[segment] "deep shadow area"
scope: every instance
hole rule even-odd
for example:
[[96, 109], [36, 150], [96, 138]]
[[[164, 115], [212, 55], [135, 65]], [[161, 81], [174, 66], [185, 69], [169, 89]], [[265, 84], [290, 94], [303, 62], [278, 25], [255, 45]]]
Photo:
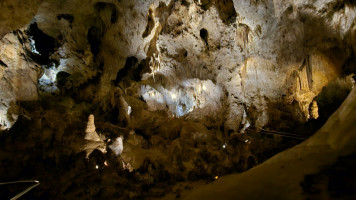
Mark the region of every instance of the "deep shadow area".
[[224, 23], [228, 25], [234, 23], [236, 19], [237, 15], [234, 5], [233, 0], [216, 0], [215, 3], [215, 5], [218, 11], [218, 13], [220, 17], [223, 22]]
[[[77, 102], [69, 97], [52, 97], [48, 96], [39, 102], [23, 102], [22, 105], [31, 116], [31, 120], [22, 116], [8, 132], [0, 132], [0, 161], [2, 168], [0, 168], [0, 179], [6, 181], [30, 179], [39, 180], [41, 184], [22, 198], [25, 199], [55, 199], [59, 194], [61, 198], [70, 199], [107, 198], [136, 199], [161, 197], [168, 192], [172, 192], [172, 187], [176, 184], [183, 181], [201, 181], [212, 182], [216, 175], [220, 176], [231, 173], [244, 171], [262, 162], [274, 153], [261, 155], [269, 149], [275, 153], [289, 147], [291, 143], [283, 140], [283, 145], [272, 138], [267, 138], [256, 135], [252, 137], [235, 135], [228, 139], [227, 148], [223, 149], [219, 143], [208, 145], [204, 142], [195, 142], [186, 144], [189, 149], [177, 149], [165, 148], [167, 154], [173, 158], [168, 160], [169, 165], [162, 161], [154, 161], [147, 158], [137, 170], [129, 172], [125, 169], [122, 163], [122, 158], [115, 156], [109, 148], [107, 155], [95, 149], [88, 159], [85, 158], [85, 152], [76, 152], [77, 145], [81, 145], [80, 138], [84, 136], [85, 123], [89, 113], [96, 113], [96, 128], [108, 138], [114, 139], [120, 135], [129, 136], [129, 130], [123, 127], [109, 123], [102, 118], [106, 113], [96, 109], [91, 105], [85, 102]], [[160, 138], [156, 136], [147, 136], [142, 143], [144, 149], [158, 148], [153, 138]], [[194, 170], [188, 170], [183, 163], [188, 161], [193, 157]], [[181, 138], [178, 134], [178, 138], [168, 139], [160, 139], [161, 143], [169, 145], [172, 141]], [[6, 189], [5, 195], [11, 195], [17, 191], [17, 187]], [[210, 151], [211, 146], [219, 151], [218, 155]], [[228, 157], [230, 164], [220, 163]], [[172, 173], [169, 166], [178, 168]], [[244, 142], [246, 139], [251, 140], [251, 145]], [[253, 151], [257, 156], [250, 156]], [[172, 149], [175, 153], [170, 154]], [[117, 190], [118, 186], [122, 190]]]
[[133, 56], [127, 58], [124, 67], [118, 71], [116, 78], [114, 81], [115, 86], [116, 85], [120, 84], [123, 88], [129, 87], [132, 83], [132, 81], [137, 82], [141, 80], [141, 77], [143, 73], [148, 72], [149, 68], [149, 57], [139, 62], [137, 58]]
[[100, 20], [98, 20], [97, 25], [90, 28], [89, 29], [87, 34], [87, 38], [88, 42], [89, 43], [91, 48], [91, 52], [92, 52], [94, 56], [98, 55], [98, 54], [100, 50], [101, 40], [104, 34], [104, 23]]
[[307, 175], [301, 183], [302, 188], [304, 193], [308, 199], [321, 199], [326, 196], [328, 196], [335, 200], [356, 199], [356, 182], [353, 180], [356, 180], [356, 155], [354, 154], [349, 156], [339, 157], [336, 163], [325, 168], [316, 174]]
[[203, 28], [203, 29], [200, 30], [200, 36], [207, 46], [208, 46], [208, 31], [207, 30]]
[[39, 55], [35, 54], [30, 54], [33, 59], [38, 63], [43, 65], [47, 65], [54, 61], [50, 59], [50, 54], [51, 56], [54, 52], [56, 48], [56, 40], [52, 37], [46, 34], [41, 30], [39, 28], [36, 22], [35, 22], [31, 24], [30, 25], [27, 30], [27, 34], [34, 40], [36, 49], [39, 53]]

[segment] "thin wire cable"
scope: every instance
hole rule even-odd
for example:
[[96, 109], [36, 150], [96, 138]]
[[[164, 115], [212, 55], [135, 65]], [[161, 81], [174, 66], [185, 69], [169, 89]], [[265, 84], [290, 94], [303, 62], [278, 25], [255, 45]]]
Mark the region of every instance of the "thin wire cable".
[[22, 181], [18, 181], [8, 182], [0, 183], [0, 185], [14, 184], [19, 183], [35, 183], [35, 184], [27, 188], [27, 189], [22, 192], [18, 194], [14, 197], [9, 200], [16, 200], [31, 190], [39, 185], [41, 183], [37, 180], [24, 180]]
[[283, 132], [277, 131], [273, 131], [262, 129], [261, 128], [262, 131], [274, 133], [281, 134], [289, 135], [299, 137], [304, 137], [298, 134]]
[[[261, 128], [261, 132], [264, 133], [268, 134], [277, 135], [290, 138], [305, 140], [308, 138], [306, 137], [302, 137], [304, 136], [289, 133], [281, 132], [273, 131], [269, 131], [262, 129]], [[247, 130], [255, 132], [257, 132], [253, 130], [248, 128]]]

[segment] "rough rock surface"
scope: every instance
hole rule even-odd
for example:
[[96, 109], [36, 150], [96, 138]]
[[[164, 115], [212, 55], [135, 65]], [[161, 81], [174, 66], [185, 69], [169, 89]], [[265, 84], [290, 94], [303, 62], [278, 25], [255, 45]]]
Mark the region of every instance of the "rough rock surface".
[[35, 0], [31, 1], [23, 0], [15, 0], [17, 1], [9, 0], [4, 0], [0, 2], [0, 39], [6, 34], [14, 30], [21, 28], [30, 22], [36, 14], [42, 0]]
[[[100, 101], [104, 109], [116, 107], [118, 103], [115, 98], [118, 88], [113, 87], [112, 81], [126, 94], [128, 88], [137, 97], [142, 96], [151, 111], [163, 110], [173, 116], [205, 121], [209, 117], [224, 122], [225, 130], [239, 131], [242, 126], [243, 113], [249, 114], [252, 125], [258, 129], [269, 125], [276, 126], [270, 122], [284, 119], [278, 116], [287, 116], [296, 122], [303, 123], [308, 121], [310, 104], [327, 84], [342, 74], [342, 65], [349, 56], [352, 45], [352, 30], [355, 13], [354, 8], [351, 4], [340, 5], [335, 1], [317, 1], [312, 6], [302, 1], [290, 3], [278, 3], [270, 1], [253, 2], [247, 1], [225, 1], [221, 3], [213, 1], [185, 1], [105, 2], [92, 2], [81, 7], [81, 12], [72, 9], [72, 5], [80, 4], [80, 1], [64, 3], [58, 10], [58, 1], [44, 2], [35, 18], [41, 30], [55, 38], [61, 36], [60, 46], [53, 57], [58, 61], [57, 72], [61, 71], [71, 74], [66, 80], [66, 88], [72, 88], [85, 83], [99, 72], [100, 89], [89, 85], [82, 95], [95, 93], [94, 102]], [[269, 105], [283, 105], [283, 109]], [[278, 128], [286, 129], [288, 125], [282, 125]], [[76, 74], [81, 72], [80, 79]], [[135, 15], [135, 23], [131, 22]], [[80, 55], [75, 52], [85, 52]], [[275, 112], [281, 113], [276, 117]]]
[[0, 118], [0, 125], [1, 129], [10, 128], [16, 121], [20, 114], [27, 116], [25, 112], [21, 107], [19, 102], [34, 101], [38, 101], [37, 83], [39, 74], [41, 68], [28, 57], [27, 52], [29, 48], [29, 40], [23, 30], [17, 30], [12, 33], [6, 34], [0, 41]]
[[[244, 173], [224, 177], [212, 184], [204, 186], [192, 192], [185, 199], [215, 199], [219, 198], [228, 199], [262, 199], [304, 199], [308, 198], [319, 199], [327, 198], [331, 197], [337, 199], [353, 199], [356, 195], [355, 191], [349, 191], [350, 187], [347, 182], [340, 182], [342, 186], [336, 187], [332, 185], [333, 174], [327, 174], [327, 176], [321, 176], [321, 178], [330, 177], [326, 181], [329, 187], [323, 188], [321, 185], [325, 184], [325, 181], [314, 182], [309, 178], [316, 174], [323, 173], [328, 167], [334, 163], [342, 164], [342, 160], [349, 158], [352, 163], [350, 166], [354, 166], [354, 156], [356, 151], [354, 144], [356, 141], [356, 133], [354, 128], [356, 105], [356, 91], [354, 88], [348, 97], [338, 110], [334, 113], [323, 127], [314, 135], [306, 141], [288, 150], [278, 154], [259, 166]], [[354, 175], [354, 170], [350, 170], [348, 173]], [[344, 190], [344, 192], [332, 191], [338, 189]]]
[[[0, 69], [0, 126], [0, 164], [0, 179], [13, 179], [34, 178], [44, 183], [28, 198], [37, 199], [42, 197], [70, 199], [113, 198], [124, 199], [157, 198], [170, 191], [178, 199], [182, 190], [189, 190], [190, 186], [174, 190], [176, 182], [211, 181], [216, 177], [235, 172], [242, 172], [261, 163], [278, 152], [297, 144], [317, 131], [345, 99], [353, 87], [352, 74], [356, 74], [356, 24], [356, 4], [352, 1], [328, 0], [296, 0], [292, 1], [278, 0], [94, 0], [44, 0], [40, 1], [2, 1], [0, 10], [6, 10], [0, 14]], [[92, 112], [96, 117], [95, 126], [93, 117], [86, 118]], [[322, 153], [328, 149], [314, 147]], [[23, 13], [21, 20], [16, 20], [19, 13]]]
[[[100, 103], [104, 110], [116, 108], [121, 104], [115, 96], [124, 94], [144, 99], [151, 111], [163, 110], [172, 116], [201, 121], [206, 124], [214, 123], [223, 123], [224, 131], [241, 131], [244, 112], [248, 115], [252, 126], [258, 129], [269, 126], [275, 129], [287, 129], [307, 121], [310, 115], [310, 105], [313, 100], [329, 82], [345, 73], [343, 65], [348, 57], [353, 55], [354, 39], [354, 25], [355, 11], [352, 3], [341, 4], [336, 1], [317, 1], [312, 4], [303, 1], [278, 3], [278, 1], [209, 1], [123, 1], [103, 2], [93, 1], [84, 4], [79, 0], [65, 2], [48, 0], [42, 3], [34, 20], [39, 29], [55, 41], [51, 54], [46, 55], [49, 60], [44, 70], [46, 75], [40, 78], [40, 91], [52, 93], [79, 91], [78, 96]], [[287, 117], [296, 124], [281, 123], [278, 127], [273, 121], [282, 121]]]

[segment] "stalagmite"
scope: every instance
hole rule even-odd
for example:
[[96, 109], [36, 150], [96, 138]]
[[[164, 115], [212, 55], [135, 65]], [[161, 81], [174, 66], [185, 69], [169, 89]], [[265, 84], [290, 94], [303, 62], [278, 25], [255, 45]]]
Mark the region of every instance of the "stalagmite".
[[87, 125], [85, 132], [86, 133], [85, 138], [86, 140], [97, 141], [101, 141], [101, 139], [98, 134], [97, 134], [95, 125], [94, 120], [94, 116], [92, 113], [90, 116], [89, 114]]
[[[185, 193], [201, 184], [224, 181], [226, 175], [251, 170], [280, 152], [293, 147], [308, 138], [315, 139], [314, 153], [329, 155], [337, 151], [338, 145], [349, 141], [345, 149], [356, 148], [356, 134], [350, 135], [355, 128], [354, 117], [341, 118], [335, 122], [349, 122], [350, 128], [344, 129], [337, 123], [327, 129], [337, 128], [343, 136], [321, 134], [317, 139], [313, 135], [340, 105], [355, 84], [356, 62], [356, 1], [324, 0], [122, 0], [0, 0], [0, 38], [0, 180], [21, 180], [32, 177], [43, 182], [40, 189], [31, 191], [30, 199], [186, 199]], [[253, 199], [356, 199], [356, 184], [353, 189], [355, 197], [332, 196], [350, 189], [345, 185], [356, 179], [356, 171], [348, 172], [356, 166], [356, 149], [352, 156], [333, 173], [330, 166], [314, 169], [307, 168], [314, 163], [319, 163], [319, 156], [308, 155], [295, 159], [302, 152], [308, 152], [309, 143], [290, 155], [293, 162], [285, 162], [271, 170], [268, 166], [259, 172], [262, 176], [257, 183], [266, 183], [255, 188], [252, 174], [247, 174], [241, 182], [232, 181], [221, 186], [234, 195], [226, 198], [221, 194], [204, 199], [241, 199], [252, 188]], [[271, 192], [269, 181], [273, 181], [276, 195], [287, 194], [286, 198], [267, 198], [263, 193], [265, 187]], [[346, 116], [356, 109], [356, 103], [343, 108], [341, 114]], [[9, 199], [0, 186], [0, 199]], [[344, 150], [333, 159], [333, 163], [340, 156], [349, 156]], [[307, 170], [300, 177], [293, 177], [303, 169]], [[294, 198], [289, 194], [294, 191], [301, 198]], [[299, 161], [307, 162], [301, 167], [297, 165]], [[296, 188], [289, 187], [294, 179]], [[331, 190], [334, 184], [337, 190]], [[233, 183], [240, 183], [237, 188]]]
[[86, 157], [88, 158], [91, 153], [96, 149], [100, 150], [101, 152], [105, 154], [107, 152], [106, 149], [106, 145], [105, 143], [100, 137], [96, 131], [96, 129], [94, 121], [94, 116], [92, 113], [90, 116], [89, 114], [87, 125], [85, 132], [86, 134], [84, 138], [85, 139], [85, 143], [83, 146], [82, 150], [85, 151], [86, 151]]

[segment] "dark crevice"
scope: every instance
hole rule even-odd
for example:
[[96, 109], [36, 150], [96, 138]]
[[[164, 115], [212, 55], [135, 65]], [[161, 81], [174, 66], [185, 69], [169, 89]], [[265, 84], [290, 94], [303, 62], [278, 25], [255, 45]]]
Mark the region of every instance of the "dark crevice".
[[64, 19], [65, 20], [67, 20], [71, 25], [74, 21], [74, 16], [71, 14], [58, 14], [57, 17], [58, 20]]
[[110, 21], [112, 25], [118, 21], [118, 11], [116, 6], [114, 5], [116, 4], [103, 2], [99, 2], [95, 4], [94, 7], [97, 11], [98, 12], [110, 12], [111, 14], [111, 16]]
[[[209, 8], [213, 5], [215, 0], [200, 0], [201, 5], [200, 3], [200, 5], [202, 9], [206, 11], [210, 9]], [[195, 3], [199, 4], [199, 1], [197, 0], [195, 0]]]
[[[94, 56], [94, 60], [99, 53], [100, 51], [100, 47], [102, 38], [104, 35], [108, 27], [105, 23], [104, 18], [98, 17], [96, 17], [95, 20], [94, 25], [88, 29], [87, 38], [91, 48], [91, 52], [92, 52]], [[118, 20], [118, 11], [116, 6], [112, 3], [99, 2], [94, 5], [94, 7], [100, 16], [100, 13], [111, 13], [110, 22], [112, 24], [116, 23]]]
[[208, 46], [208, 31], [207, 30], [203, 28], [203, 29], [200, 30], [200, 36], [204, 41], [207, 46]]
[[223, 22], [224, 23], [228, 25], [235, 22], [237, 15], [236, 10], [235, 12], [234, 4], [232, 0], [215, 0], [215, 5], [218, 11], [218, 13], [220, 17]]
[[186, 7], [189, 7], [190, 5], [190, 3], [186, 0], [182, 0], [181, 4]]
[[115, 84], [118, 84], [121, 80], [127, 76], [132, 68], [136, 65], [137, 65], [138, 61], [138, 59], [137, 58], [133, 56], [134, 57], [128, 57], [125, 64], [124, 68], [121, 69], [117, 74], [116, 81], [115, 79]]
[[339, 157], [337, 161], [333, 165], [327, 166], [319, 172], [315, 174], [306, 175], [303, 180], [300, 184], [303, 190], [304, 195], [309, 199], [321, 199], [327, 195], [331, 199], [356, 199], [356, 185], [355, 181], [356, 175], [356, 155], [355, 154], [343, 157]]
[[89, 28], [87, 36], [87, 39], [90, 45], [91, 49], [91, 51], [95, 57], [98, 53], [99, 53], [100, 49], [101, 40], [104, 34], [104, 25], [102, 21], [99, 21], [98, 25], [93, 27]]
[[220, 18], [223, 22], [224, 23], [228, 25], [235, 22], [235, 20], [237, 16], [236, 9], [235, 11], [233, 0], [200, 0], [200, 5], [198, 0], [195, 0], [195, 3], [199, 4], [204, 11], [205, 11], [209, 10], [211, 6], [215, 6], [218, 12]]
[[331, 11], [329, 15], [330, 16], [333, 14], [331, 13], [337, 12], [341, 10], [344, 10], [346, 6], [353, 8], [355, 8], [356, 6], [356, 0], [337, 0], [339, 1], [334, 1], [327, 4], [328, 6], [328, 10]]
[[4, 63], [1, 59], [0, 61], [0, 65], [6, 67], [8, 67], [6, 63]]
[[55, 52], [56, 46], [56, 42], [54, 38], [46, 34], [41, 30], [39, 28], [36, 22], [30, 25], [27, 30], [27, 35], [32, 38], [35, 42], [35, 45], [36, 49], [39, 53], [39, 55], [35, 54], [30, 54], [33, 60], [42, 65], [47, 65], [53, 62], [54, 61], [50, 59], [50, 56]]
[[149, 70], [149, 58], [144, 59], [140, 62], [137, 61], [139, 60], [135, 57], [128, 57], [124, 66], [117, 74], [116, 78], [113, 82], [113, 84], [117, 86], [118, 85], [123, 88], [126, 88], [130, 86], [133, 81], [136, 82], [140, 81], [142, 77], [142, 74], [148, 72]]
[[68, 80], [68, 78], [72, 75], [64, 71], [61, 71], [57, 73], [56, 78], [57, 86], [60, 88], [65, 87], [66, 84]]
[[347, 59], [342, 67], [343, 74], [346, 75], [353, 73], [356, 74], [356, 60], [355, 53], [352, 53], [350, 57]]

